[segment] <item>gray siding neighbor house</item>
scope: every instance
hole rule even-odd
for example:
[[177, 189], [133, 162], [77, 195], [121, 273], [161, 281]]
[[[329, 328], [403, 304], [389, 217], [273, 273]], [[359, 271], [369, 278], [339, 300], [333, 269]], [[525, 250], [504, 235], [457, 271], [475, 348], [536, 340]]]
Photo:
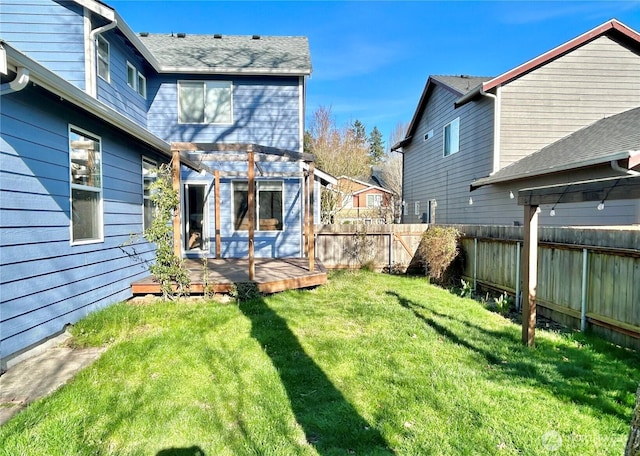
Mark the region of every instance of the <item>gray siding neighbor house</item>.
[[[515, 198], [519, 189], [637, 173], [640, 169], [637, 157], [640, 149], [635, 132], [640, 130], [636, 108], [640, 107], [640, 34], [614, 19], [496, 77], [430, 76], [404, 139], [392, 147], [404, 155], [404, 179], [403, 183], [404, 223], [417, 223], [422, 219], [434, 223], [512, 225], [522, 223], [523, 213]], [[540, 224], [562, 226], [608, 225], [640, 224], [640, 202], [636, 200], [607, 202], [606, 209], [600, 211], [590, 203], [567, 204], [550, 215], [551, 208], [541, 207]]]
[[[182, 256], [237, 258], [247, 256], [248, 228], [247, 162], [219, 159], [225, 150], [234, 156], [255, 151], [260, 170], [255, 179], [255, 256], [260, 257], [303, 257], [304, 182], [312, 159], [304, 158], [303, 145], [306, 77], [311, 73], [309, 46], [306, 37], [280, 37], [134, 33], [114, 9], [98, 0], [2, 0], [0, 18], [0, 370], [23, 351], [62, 330], [90, 312], [131, 297], [131, 283], [148, 275], [148, 263], [154, 260], [155, 246], [139, 236], [155, 217], [149, 191], [156, 167], [177, 157], [172, 144], [207, 144], [211, 149], [197, 149], [189, 156], [181, 156], [181, 252]], [[319, 193], [321, 180], [336, 180], [318, 171], [314, 188]], [[211, 242], [217, 234], [222, 237], [220, 250]], [[213, 173], [220, 176], [218, 189]], [[134, 249], [139, 258], [129, 256]]]

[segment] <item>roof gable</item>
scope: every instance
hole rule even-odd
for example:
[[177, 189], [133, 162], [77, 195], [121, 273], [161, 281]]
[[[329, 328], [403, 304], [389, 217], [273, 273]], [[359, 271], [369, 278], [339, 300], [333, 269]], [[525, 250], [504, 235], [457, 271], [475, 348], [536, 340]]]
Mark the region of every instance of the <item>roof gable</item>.
[[571, 52], [580, 47], [602, 36], [608, 36], [629, 44], [640, 50], [640, 34], [619, 21], [613, 19], [567, 42], [520, 65], [502, 74], [484, 82], [474, 90], [469, 92], [456, 101], [456, 107], [460, 106], [472, 100], [482, 92], [487, 92], [499, 86], [507, 84], [556, 59]]
[[534, 153], [523, 158], [502, 169], [491, 176], [474, 181], [471, 185], [472, 190], [485, 185], [522, 179], [536, 176], [606, 163], [616, 160], [633, 159], [640, 155], [640, 107], [602, 119], [555, 142]]
[[492, 79], [489, 77], [483, 77], [463, 75], [450, 76], [438, 75], [430, 75], [426, 83], [404, 139], [395, 145], [392, 146], [391, 151], [396, 150], [409, 144], [411, 141], [430, 96], [436, 86], [441, 87], [457, 96], [463, 96], [478, 87], [485, 81]]

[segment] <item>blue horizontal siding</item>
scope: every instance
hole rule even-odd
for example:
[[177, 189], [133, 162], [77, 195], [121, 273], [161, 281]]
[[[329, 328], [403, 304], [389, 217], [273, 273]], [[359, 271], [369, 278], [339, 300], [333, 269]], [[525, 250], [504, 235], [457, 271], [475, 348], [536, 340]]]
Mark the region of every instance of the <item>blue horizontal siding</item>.
[[127, 61], [136, 67], [137, 71], [148, 79], [145, 68], [144, 61], [131, 50], [131, 46], [126, 44], [123, 38], [112, 30], [102, 35], [110, 43], [110, 81], [108, 82], [98, 77], [98, 85], [97, 98], [104, 103], [142, 126], [147, 127], [147, 100], [127, 84]]
[[[298, 77], [292, 77], [249, 77], [219, 78], [225, 80], [233, 80], [233, 124], [227, 125], [178, 124], [178, 111], [177, 80], [188, 79], [181, 76], [162, 75], [149, 81], [149, 89], [154, 95], [150, 102], [149, 112], [147, 118], [148, 128], [157, 135], [168, 141], [257, 143], [262, 145], [294, 150], [299, 150], [302, 139], [300, 135], [299, 94]], [[192, 77], [197, 81], [205, 78]]]
[[34, 1], [27, 1], [3, 0], [1, 5], [2, 11], [0, 15], [0, 37], [32, 58], [58, 74], [81, 89], [85, 89], [84, 64], [84, 39], [83, 8], [74, 2]]
[[[131, 235], [142, 231], [142, 187], [141, 160], [143, 155], [158, 159], [154, 151], [113, 129], [97, 119], [71, 108], [69, 104], [49, 95], [40, 88], [30, 86], [19, 92], [3, 96], [0, 129], [0, 244], [2, 248], [0, 256], [0, 307], [0, 357], [5, 357], [61, 330], [66, 323], [73, 323], [90, 311], [129, 297], [131, 282], [148, 274], [147, 262], [153, 260], [153, 247], [139, 236], [129, 246]], [[104, 242], [72, 246], [70, 242], [70, 223], [68, 133], [69, 123], [101, 137], [103, 172]], [[129, 256], [134, 250], [140, 254], [139, 259]]]

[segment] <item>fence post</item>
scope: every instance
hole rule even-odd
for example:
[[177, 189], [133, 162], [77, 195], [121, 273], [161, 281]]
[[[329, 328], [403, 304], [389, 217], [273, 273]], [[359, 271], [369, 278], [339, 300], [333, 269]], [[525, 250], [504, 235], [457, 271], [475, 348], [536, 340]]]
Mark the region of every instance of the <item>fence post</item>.
[[477, 290], [477, 270], [478, 250], [478, 241], [477, 237], [474, 237], [474, 266], [473, 287], [473, 291], [476, 292]]
[[521, 287], [521, 246], [520, 242], [516, 242], [516, 284], [515, 288], [516, 292], [515, 291], [516, 308], [519, 312], [521, 309], [521, 303], [520, 299]]
[[393, 244], [393, 234], [390, 228], [389, 237], [389, 247], [388, 251], [389, 255], [389, 262], [388, 266], [390, 275], [392, 273], [393, 257], [392, 258]]
[[582, 282], [581, 305], [581, 331], [585, 333], [587, 321], [586, 317], [587, 309], [587, 289], [588, 267], [588, 249], [583, 247], [583, 261]]

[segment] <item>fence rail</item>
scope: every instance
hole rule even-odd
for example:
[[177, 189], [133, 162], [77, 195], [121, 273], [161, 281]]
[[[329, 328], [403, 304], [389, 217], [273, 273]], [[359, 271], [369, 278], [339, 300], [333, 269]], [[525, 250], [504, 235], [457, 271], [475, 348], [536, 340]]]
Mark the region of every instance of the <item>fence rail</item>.
[[[640, 249], [640, 230], [619, 230], [556, 228], [541, 228], [538, 252], [538, 277], [537, 302], [541, 314], [573, 328], [585, 329], [589, 326], [597, 333], [618, 344], [640, 349]], [[522, 228], [510, 227], [507, 231], [503, 227], [457, 226], [464, 234], [461, 243], [466, 258], [463, 276], [477, 285], [507, 292], [516, 296], [516, 302], [520, 302], [520, 251], [522, 247]], [[592, 244], [584, 244], [586, 238]]]
[[361, 268], [363, 264], [369, 264], [376, 269], [393, 268], [406, 269], [414, 256], [422, 235], [429, 225], [423, 224], [355, 225], [346, 224], [342, 225], [319, 225], [315, 226], [316, 238], [316, 255], [327, 269], [354, 269]]
[[[541, 227], [539, 231], [537, 306], [539, 314], [575, 329], [588, 328], [617, 344], [640, 349], [640, 229], [601, 229]], [[359, 268], [366, 262], [379, 270], [389, 267], [403, 269], [410, 264], [420, 242], [421, 235], [429, 226], [424, 224], [407, 225], [316, 225], [316, 254], [327, 268]], [[462, 252], [465, 258], [463, 276], [477, 287], [493, 289], [519, 297], [522, 277], [520, 257], [523, 235], [523, 227], [456, 225], [464, 235], [461, 240]]]

